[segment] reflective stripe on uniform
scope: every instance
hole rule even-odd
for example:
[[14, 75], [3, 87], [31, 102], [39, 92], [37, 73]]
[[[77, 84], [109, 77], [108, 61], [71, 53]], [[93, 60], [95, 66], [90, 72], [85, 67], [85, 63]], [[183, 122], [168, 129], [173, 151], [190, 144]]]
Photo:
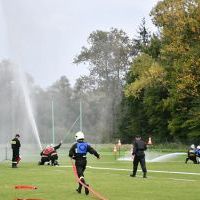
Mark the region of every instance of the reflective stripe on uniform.
[[84, 177], [82, 175], [79, 179], [82, 180], [80, 179], [84, 179]]

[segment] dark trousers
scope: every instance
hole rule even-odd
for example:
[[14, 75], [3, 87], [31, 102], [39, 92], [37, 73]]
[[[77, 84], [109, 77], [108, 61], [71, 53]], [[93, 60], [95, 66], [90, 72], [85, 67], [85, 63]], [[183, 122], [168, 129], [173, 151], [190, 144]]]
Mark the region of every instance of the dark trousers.
[[17, 165], [19, 157], [19, 149], [13, 149], [12, 162], [12, 167], [18, 166]]
[[186, 164], [188, 161], [189, 160], [193, 161], [194, 164], [197, 164], [197, 161], [196, 156], [192, 155], [191, 157], [189, 154], [185, 161]]
[[135, 155], [133, 162], [133, 175], [136, 175], [137, 169], [138, 168], [138, 164], [140, 163], [143, 173], [146, 173], [147, 171], [146, 167], [145, 156], [139, 156]]
[[45, 163], [45, 162], [49, 162], [50, 161], [49, 157], [41, 157], [41, 161], [37, 164], [42, 165], [46, 164]]
[[[87, 160], [85, 159], [79, 159], [81, 160], [76, 160], [75, 163], [76, 168], [78, 177], [81, 178], [81, 181], [86, 184], [84, 176], [84, 172], [86, 168], [87, 162]], [[82, 188], [82, 186], [79, 182], [79, 190], [83, 189]]]
[[58, 161], [58, 155], [52, 155], [50, 158], [51, 161], [51, 165], [58, 165], [57, 159]]
[[87, 162], [85, 159], [80, 159], [82, 160], [76, 160], [75, 163], [76, 168], [79, 179], [81, 177], [84, 177], [84, 172], [86, 168]]

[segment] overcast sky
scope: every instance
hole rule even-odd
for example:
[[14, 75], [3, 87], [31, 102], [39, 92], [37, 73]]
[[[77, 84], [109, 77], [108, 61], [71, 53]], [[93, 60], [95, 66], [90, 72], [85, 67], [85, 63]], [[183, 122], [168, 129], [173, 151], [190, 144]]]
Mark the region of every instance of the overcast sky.
[[135, 35], [142, 18], [145, 17], [147, 22], [147, 26], [151, 30], [155, 30], [149, 17], [149, 13], [158, 0], [0, 0], [0, 59], [8, 58], [20, 66], [34, 78], [36, 84], [42, 87], [47, 87], [60, 78], [61, 75], [66, 75], [72, 85], [74, 84], [76, 79], [81, 75], [88, 74], [87, 66], [79, 66], [72, 64], [74, 56], [80, 52], [82, 46], [87, 45], [87, 38], [92, 31], [99, 30], [109, 31], [111, 27], [122, 29], [131, 37]]

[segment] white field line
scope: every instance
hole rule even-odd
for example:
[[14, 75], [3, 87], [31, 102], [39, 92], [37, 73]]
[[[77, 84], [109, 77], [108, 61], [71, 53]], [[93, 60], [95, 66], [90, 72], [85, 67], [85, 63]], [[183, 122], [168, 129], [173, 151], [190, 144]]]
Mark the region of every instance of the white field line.
[[[190, 175], [200, 175], [200, 173], [188, 172], [184, 172], [168, 171], [152, 170], [148, 170], [148, 172], [159, 173], [173, 174], [177, 174]], [[133, 171], [129, 169], [117, 168], [113, 168], [97, 167], [88, 166], [86, 167], [92, 169], [105, 170], [120, 171]], [[57, 166], [60, 167], [73, 167], [69, 165], [65, 166]], [[143, 170], [139, 170], [137, 171], [141, 171]]]
[[185, 179], [178, 179], [172, 178], [168, 178], [168, 179], [176, 181], [187, 181], [192, 182], [197, 180]]

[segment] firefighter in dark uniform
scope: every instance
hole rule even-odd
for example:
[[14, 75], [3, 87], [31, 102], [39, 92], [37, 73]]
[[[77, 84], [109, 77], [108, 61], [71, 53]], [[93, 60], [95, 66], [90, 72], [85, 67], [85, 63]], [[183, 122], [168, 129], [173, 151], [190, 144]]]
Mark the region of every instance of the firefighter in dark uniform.
[[15, 138], [12, 139], [11, 143], [12, 153], [13, 151], [12, 158], [12, 168], [17, 168], [17, 164], [18, 164], [20, 159], [19, 154], [20, 149], [21, 145], [19, 139], [20, 135], [18, 133], [17, 135], [16, 133]]
[[[84, 176], [84, 172], [86, 168], [87, 162], [86, 155], [89, 151], [90, 154], [94, 154], [98, 159], [100, 159], [100, 155], [97, 152], [97, 151], [92, 148], [88, 143], [84, 141], [84, 135], [81, 131], [76, 133], [75, 138], [77, 142], [70, 148], [69, 152], [69, 156], [70, 158], [75, 160], [75, 164], [78, 176], [81, 181], [82, 182], [87, 185], [88, 185], [85, 180]], [[75, 190], [79, 193], [81, 193], [82, 186], [79, 182], [79, 187]], [[89, 191], [86, 187], [85, 189], [85, 194], [88, 195], [89, 193]]]
[[146, 174], [147, 174], [146, 164], [145, 159], [145, 155], [144, 151], [148, 148], [147, 147], [145, 143], [141, 138], [142, 137], [138, 135], [138, 136], [135, 137], [135, 141], [133, 143], [133, 150], [132, 154], [133, 158], [133, 173], [129, 176], [134, 177], [136, 176], [139, 161], [143, 172], [143, 178], [147, 178]]

